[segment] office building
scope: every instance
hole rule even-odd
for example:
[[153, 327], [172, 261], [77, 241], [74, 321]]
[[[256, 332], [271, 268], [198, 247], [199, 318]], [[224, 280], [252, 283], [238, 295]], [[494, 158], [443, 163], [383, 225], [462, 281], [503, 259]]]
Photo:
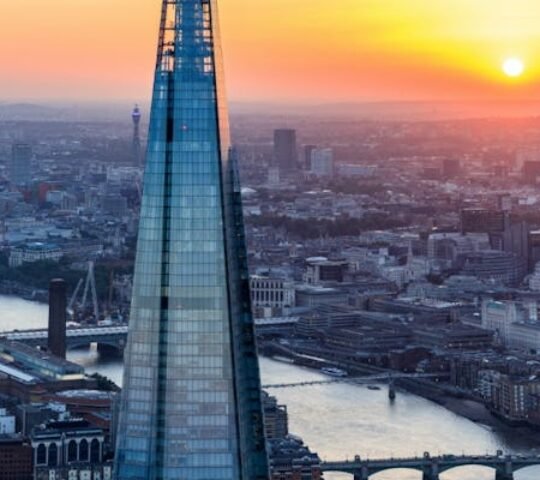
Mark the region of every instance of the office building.
[[462, 233], [503, 233], [507, 227], [509, 222], [507, 212], [500, 210], [492, 210], [480, 208], [472, 208], [470, 209], [465, 209], [461, 211], [461, 223]]
[[15, 425], [15, 416], [9, 414], [5, 408], [0, 408], [0, 435], [14, 434], [16, 430]]
[[274, 131], [274, 165], [278, 167], [281, 172], [287, 172], [294, 171], [297, 166], [297, 150], [296, 131], [292, 129], [279, 129]]
[[446, 158], [442, 160], [442, 172], [443, 178], [450, 179], [454, 178], [459, 176], [461, 172], [460, 160], [456, 158]]
[[522, 172], [524, 180], [528, 183], [534, 184], [538, 182], [538, 178], [540, 175], [540, 160], [527, 160], [523, 162]]
[[317, 147], [314, 145], [309, 145], [304, 145], [303, 148], [303, 166], [304, 170], [310, 170], [311, 168], [311, 163], [312, 153]]
[[495, 332], [496, 336], [496, 341], [500, 344], [510, 348], [526, 351], [540, 352], [540, 324], [537, 317], [537, 307], [535, 303], [529, 304], [524, 304], [511, 301], [504, 301], [484, 300], [482, 304], [482, 327]]
[[29, 183], [31, 180], [31, 171], [32, 149], [30, 145], [26, 144], [14, 144], [12, 147], [12, 152], [11, 161], [9, 169], [9, 177], [12, 184], [17, 185], [23, 185]]
[[528, 239], [528, 247], [529, 251], [528, 253], [529, 267], [529, 271], [533, 270], [538, 262], [540, 262], [540, 230], [533, 230], [529, 232]]
[[250, 288], [253, 307], [270, 307], [278, 309], [294, 306], [295, 300], [295, 292], [294, 283], [285, 279], [271, 276], [252, 275], [250, 278]]
[[334, 164], [333, 153], [332, 149], [327, 148], [325, 149], [316, 149], [312, 151], [311, 156], [311, 173], [316, 176], [321, 177], [329, 177], [333, 175], [334, 169]]
[[33, 242], [19, 245], [11, 249], [8, 262], [10, 267], [18, 267], [26, 263], [32, 263], [42, 261], [52, 261], [57, 262], [62, 258], [64, 254], [59, 246], [53, 243]]
[[21, 437], [16, 435], [0, 435], [0, 480], [33, 480], [32, 453], [32, 448], [28, 442]]
[[147, 152], [128, 339], [118, 432], [115, 473], [120, 480], [267, 480], [268, 474], [258, 363], [255, 344], [238, 174], [234, 166], [235, 155], [230, 146], [216, 0], [163, 0], [161, 26]]
[[349, 261], [330, 261], [323, 257], [314, 257], [306, 259], [306, 270], [303, 276], [304, 283], [318, 285], [327, 282], [336, 282], [340, 283], [344, 281], [344, 277], [349, 268]]
[[525, 260], [513, 253], [490, 250], [486, 250], [469, 254], [465, 256], [465, 263], [462, 272], [464, 275], [475, 276], [482, 279], [496, 280], [505, 285], [511, 286], [515, 286], [521, 282], [525, 274], [526, 270]]

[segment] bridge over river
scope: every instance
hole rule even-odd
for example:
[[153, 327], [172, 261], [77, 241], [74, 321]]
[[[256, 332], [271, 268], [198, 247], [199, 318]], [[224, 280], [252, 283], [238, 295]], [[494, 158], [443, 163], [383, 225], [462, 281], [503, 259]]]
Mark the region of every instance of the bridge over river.
[[[84, 347], [96, 343], [100, 348], [113, 349], [122, 353], [127, 341], [128, 324], [118, 324], [120, 325], [77, 328], [66, 328], [66, 342], [68, 349]], [[47, 348], [47, 343], [48, 333], [47, 329], [40, 329], [36, 330], [31, 330], [6, 332], [0, 333], [0, 339], [5, 339], [19, 342], [36, 347]]]
[[[66, 344], [68, 349], [72, 349], [87, 346], [95, 342], [100, 347], [107, 347], [122, 353], [127, 342], [128, 326], [127, 322], [120, 324], [86, 327], [68, 327], [66, 330]], [[48, 333], [47, 329], [35, 329], [33, 330], [16, 330], [8, 332], [0, 332], [0, 339], [5, 339], [20, 342], [32, 346], [44, 348], [47, 347], [47, 343]], [[266, 319], [256, 320], [257, 325], [261, 324], [267, 328], [282, 325], [288, 319], [282, 319], [278, 318], [270, 320]]]
[[337, 461], [326, 461], [321, 463], [321, 471], [326, 472], [350, 473], [355, 480], [369, 480], [370, 476], [384, 471], [396, 469], [409, 469], [422, 472], [422, 480], [440, 480], [440, 474], [452, 469], [467, 466], [485, 466], [495, 470], [495, 480], [513, 480], [515, 472], [526, 468], [540, 465], [540, 456], [519, 456], [503, 455], [499, 451], [497, 455], [475, 456], [465, 456], [445, 455], [437, 457], [433, 457], [427, 453], [422, 457], [372, 460], [357, 457], [353, 460]]

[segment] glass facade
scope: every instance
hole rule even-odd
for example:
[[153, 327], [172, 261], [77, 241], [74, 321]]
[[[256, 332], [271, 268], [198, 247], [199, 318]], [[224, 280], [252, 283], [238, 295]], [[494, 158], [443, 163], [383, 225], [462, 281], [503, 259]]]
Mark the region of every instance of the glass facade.
[[269, 478], [264, 438], [259, 375], [250, 305], [249, 287], [240, 194], [233, 152], [229, 146], [228, 120], [215, 0], [163, 0], [162, 13], [150, 125], [128, 341], [125, 359], [124, 388], [121, 403], [115, 471], [117, 479], [216, 480], [261, 480]]

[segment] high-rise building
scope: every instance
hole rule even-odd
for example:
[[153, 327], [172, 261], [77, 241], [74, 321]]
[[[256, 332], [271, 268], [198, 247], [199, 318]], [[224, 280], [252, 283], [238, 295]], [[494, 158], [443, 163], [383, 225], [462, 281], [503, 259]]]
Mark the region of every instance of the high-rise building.
[[62, 279], [54, 279], [50, 281], [49, 292], [49, 308], [48, 331], [48, 349], [52, 354], [62, 358], [66, 358], [66, 310], [67, 306], [66, 301], [66, 282]]
[[529, 270], [532, 271], [535, 267], [538, 262], [540, 262], [540, 230], [534, 230], [529, 232], [528, 246], [529, 250], [528, 254], [529, 264]]
[[141, 113], [138, 105], [135, 106], [132, 112], [133, 129], [132, 152], [134, 165], [138, 166], [142, 164], [141, 146], [140, 137], [140, 127]]
[[309, 171], [311, 168], [311, 156], [313, 151], [317, 148], [316, 145], [315, 145], [307, 144], [309, 145], [304, 145], [303, 150], [304, 155], [303, 156], [303, 167], [304, 169]]
[[264, 480], [268, 478], [268, 463], [264, 435], [260, 381], [249, 292], [249, 281], [238, 175], [230, 145], [216, 0], [163, 0], [162, 13], [140, 219], [128, 342], [125, 354], [125, 369], [119, 421], [115, 469], [118, 480], [147, 480]]
[[459, 159], [455, 158], [444, 158], [442, 161], [442, 173], [443, 177], [448, 179], [456, 177], [460, 175], [461, 171], [461, 165]]
[[500, 210], [493, 210], [482, 208], [469, 208], [461, 210], [461, 227], [462, 233], [501, 233], [505, 231], [509, 223], [507, 212]]
[[540, 177], [540, 160], [536, 159], [537, 160], [527, 160], [523, 162], [522, 170], [522, 174], [525, 182], [535, 184], [538, 182], [538, 177]]
[[278, 129], [274, 131], [274, 161], [276, 166], [283, 172], [289, 172], [296, 169], [297, 165], [297, 154], [296, 131], [292, 129]]
[[324, 149], [316, 149], [312, 151], [311, 156], [311, 172], [313, 175], [321, 177], [326, 176], [332, 176], [334, 171], [334, 167], [333, 150], [329, 148]]
[[23, 185], [31, 181], [31, 171], [32, 149], [30, 145], [26, 144], [14, 144], [12, 147], [12, 154], [9, 172], [9, 177], [12, 184], [17, 185]]

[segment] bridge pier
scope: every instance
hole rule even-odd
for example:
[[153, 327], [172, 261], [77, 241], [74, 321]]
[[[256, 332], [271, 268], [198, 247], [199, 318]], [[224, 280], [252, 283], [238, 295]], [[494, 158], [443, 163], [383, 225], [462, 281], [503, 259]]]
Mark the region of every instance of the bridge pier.
[[506, 457], [504, 460], [504, 464], [499, 464], [499, 465], [496, 471], [496, 475], [495, 480], [514, 480], [513, 469], [512, 461], [510, 457]]
[[424, 466], [423, 475], [422, 480], [440, 480], [439, 473], [439, 467], [438, 463], [436, 459], [430, 459], [429, 454], [427, 454], [428, 456], [426, 459], [430, 463]]
[[358, 470], [354, 471], [353, 476], [354, 480], [369, 480], [369, 475], [370, 477], [367, 467], [362, 467], [361, 470]]
[[111, 345], [98, 343], [97, 345], [97, 349], [100, 354], [100, 355], [108, 357], [121, 357], [123, 353], [123, 349], [119, 346], [118, 348]]
[[390, 401], [393, 402], [396, 398], [396, 391], [395, 382], [392, 378], [389, 382], [388, 389], [388, 396]]

